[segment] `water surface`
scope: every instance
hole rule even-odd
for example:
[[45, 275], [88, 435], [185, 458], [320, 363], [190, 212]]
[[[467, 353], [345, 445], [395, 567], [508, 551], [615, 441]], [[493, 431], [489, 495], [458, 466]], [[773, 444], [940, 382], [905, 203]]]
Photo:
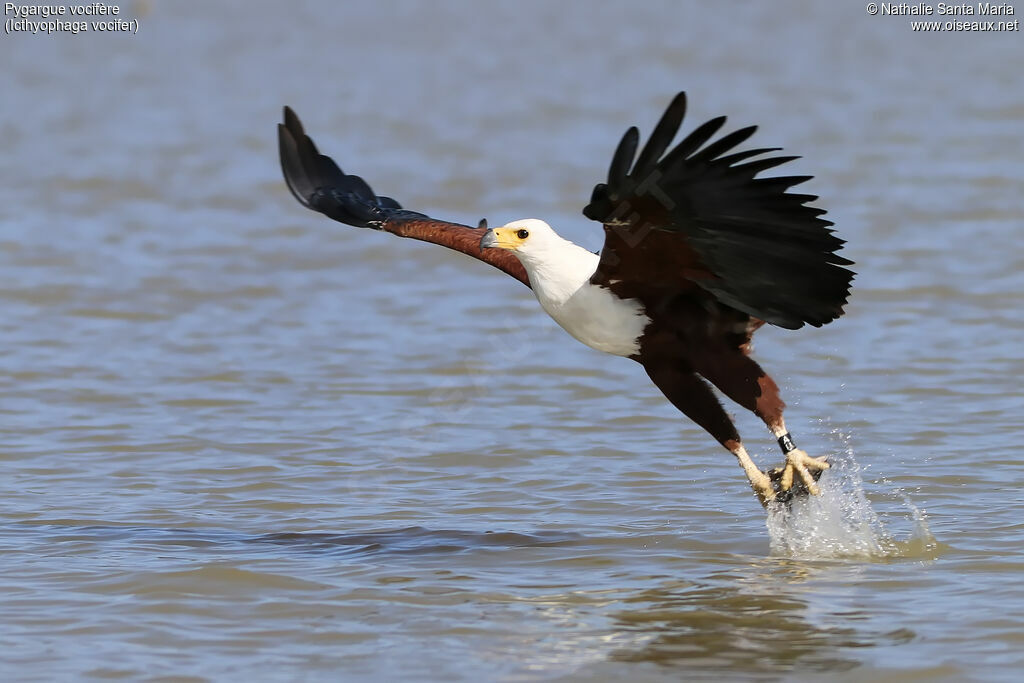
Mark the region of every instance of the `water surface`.
[[[141, 20], [139, 35], [5, 36], [0, 45], [5, 80], [0, 169], [0, 673], [18, 680], [110, 679], [309, 680], [365, 679], [770, 680], [1014, 680], [1024, 662], [1022, 464], [1015, 447], [1024, 425], [1020, 315], [1024, 295], [1021, 34], [913, 34], [904, 17], [868, 17], [863, 6], [794, 2], [716, 9], [697, 3], [509, 3], [470, 10], [461, 3], [123, 4], [125, 15]], [[754, 144], [786, 146], [844, 236], [859, 274], [847, 316], [821, 330], [759, 332], [756, 354], [784, 388], [789, 426], [804, 448], [836, 458], [823, 498], [766, 521], [732, 458], [664, 401], [635, 364], [583, 348], [542, 314], [526, 288], [481, 264], [422, 245], [335, 224], [297, 206], [279, 179], [274, 131], [283, 103], [295, 107], [324, 150], [412, 208], [463, 222], [541, 217], [581, 244], [598, 249], [601, 231], [578, 214], [628, 124], [648, 131], [674, 91], [691, 95], [690, 124], [726, 112], [732, 126], [762, 124]], [[767, 465], [779, 458], [772, 440], [752, 415], [736, 415], [754, 456]]]

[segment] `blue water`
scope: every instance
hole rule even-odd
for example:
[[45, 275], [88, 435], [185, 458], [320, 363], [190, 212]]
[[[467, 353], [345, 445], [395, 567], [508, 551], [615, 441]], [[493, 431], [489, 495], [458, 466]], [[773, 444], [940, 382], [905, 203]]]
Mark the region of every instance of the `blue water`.
[[[1013, 446], [1024, 428], [1019, 314], [1024, 297], [1021, 47], [1020, 32], [917, 34], [906, 17], [869, 16], [863, 5], [790, 2], [720, 8], [698, 3], [419, 3], [171, 4], [139, 1], [120, 7], [139, 34], [5, 35], [0, 43], [4, 76], [0, 202], [0, 666], [4, 679], [345, 680], [1016, 680], [1024, 658], [1022, 463]], [[672, 94], [690, 94], [689, 125], [725, 112], [732, 127], [761, 124], [753, 145], [785, 146], [845, 239], [858, 276], [846, 317], [821, 329], [759, 331], [755, 355], [784, 388], [788, 424], [803, 448], [834, 458], [820, 498], [765, 516], [731, 457], [668, 405], [635, 364], [581, 347], [544, 315], [524, 286], [458, 254], [332, 223], [296, 204], [279, 178], [274, 127], [284, 103], [295, 107], [323, 150], [414, 210], [469, 223], [540, 216], [579, 244], [598, 249], [602, 232], [578, 214], [627, 125], [648, 132]], [[740, 411], [736, 419], [755, 458], [773, 465], [779, 454], [757, 419]]]

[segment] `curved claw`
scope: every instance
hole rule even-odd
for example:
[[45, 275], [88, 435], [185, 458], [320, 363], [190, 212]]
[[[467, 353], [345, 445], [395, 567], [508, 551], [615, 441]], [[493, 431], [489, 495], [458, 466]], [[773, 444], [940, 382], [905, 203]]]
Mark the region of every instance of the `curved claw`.
[[783, 502], [790, 500], [797, 494], [806, 492], [812, 495], [820, 495], [820, 491], [816, 483], [824, 470], [830, 467], [826, 457], [813, 458], [800, 449], [795, 449], [786, 454], [786, 463], [781, 467], [767, 472], [773, 483], [776, 495], [774, 499]]

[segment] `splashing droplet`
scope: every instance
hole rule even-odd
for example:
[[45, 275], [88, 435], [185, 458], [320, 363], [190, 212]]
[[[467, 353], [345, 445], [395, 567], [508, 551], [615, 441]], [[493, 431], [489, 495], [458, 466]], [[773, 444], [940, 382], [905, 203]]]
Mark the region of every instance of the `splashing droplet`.
[[[872, 559], [901, 558], [933, 559], [938, 556], [941, 546], [931, 534], [924, 516], [899, 488], [891, 487], [880, 495], [897, 500], [897, 504], [883, 516], [876, 512], [865, 490], [861, 467], [856, 459], [848, 437], [836, 430], [831, 433], [842, 445], [838, 454], [830, 457], [831, 467], [820, 480], [821, 496], [800, 497], [788, 505], [776, 504], [769, 506], [767, 524], [773, 554], [808, 559], [868, 558]], [[895, 522], [897, 518], [911, 526], [909, 535], [902, 539], [892, 537], [885, 522]]]

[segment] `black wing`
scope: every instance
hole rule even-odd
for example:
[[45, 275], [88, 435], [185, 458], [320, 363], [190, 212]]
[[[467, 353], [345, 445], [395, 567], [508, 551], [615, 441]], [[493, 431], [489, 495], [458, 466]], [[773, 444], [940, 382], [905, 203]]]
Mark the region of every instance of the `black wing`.
[[725, 123], [725, 117], [714, 118], [694, 130], [666, 154], [682, 122], [686, 107], [685, 93], [680, 93], [672, 102], [634, 163], [640, 135], [635, 127], [627, 131], [614, 154], [607, 183], [597, 185], [583, 215], [605, 224], [606, 239], [599, 266], [592, 280], [598, 284], [618, 284], [625, 290], [697, 286], [728, 306], [781, 327], [796, 329], [807, 323], [818, 327], [842, 315], [854, 273], [843, 267], [853, 262], [835, 254], [845, 242], [834, 235], [824, 210], [806, 205], [818, 197], [788, 192], [790, 188], [808, 180], [810, 176], [757, 177], [759, 173], [798, 158], [790, 156], [762, 156], [778, 148], [732, 151], [756, 131], [754, 126], [738, 130], [707, 144]]
[[302, 205], [347, 225], [382, 230], [401, 236], [438, 244], [476, 258], [504, 271], [529, 286], [528, 278], [522, 264], [510, 251], [495, 249], [481, 249], [480, 242], [486, 230], [484, 221], [476, 228], [434, 219], [424, 214], [403, 209], [395, 199], [377, 195], [361, 177], [344, 173], [330, 157], [320, 154], [312, 140], [306, 135], [299, 119], [289, 107], [284, 107], [284, 124], [278, 124], [279, 150], [282, 170], [289, 190]]

